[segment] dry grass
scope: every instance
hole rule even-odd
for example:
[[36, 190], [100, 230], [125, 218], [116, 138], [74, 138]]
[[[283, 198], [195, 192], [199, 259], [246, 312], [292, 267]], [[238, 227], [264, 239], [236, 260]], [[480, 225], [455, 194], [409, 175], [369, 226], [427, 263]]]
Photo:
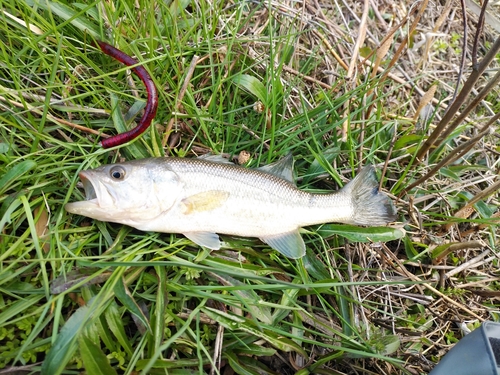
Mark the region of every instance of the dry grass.
[[[459, 123], [451, 140], [447, 138], [442, 152], [420, 153], [421, 164], [402, 156], [388, 160], [389, 175], [405, 164], [414, 182], [424, 176], [417, 184], [403, 186], [398, 207], [408, 221], [406, 242], [373, 245], [352, 244], [345, 247], [346, 258], [361, 269], [349, 272], [349, 281], [383, 280], [417, 282], [413, 285], [362, 286], [352, 290], [352, 297], [360, 301], [356, 313], [361, 323], [386, 329], [401, 337], [400, 357], [405, 359], [404, 369], [413, 374], [428, 373], [436, 360], [443, 355], [468, 331], [483, 321], [498, 319], [498, 248], [500, 237], [497, 226], [499, 214], [499, 148], [498, 115], [500, 108], [498, 101], [498, 80], [487, 100], [482, 102], [466, 120]], [[465, 28], [456, 2], [449, 2], [450, 6], [429, 3], [417, 24], [410, 27], [416, 31], [409, 37], [407, 31], [425, 2], [407, 4], [381, 1], [364, 2], [373, 14], [367, 23], [365, 46], [374, 51], [388, 39], [392, 45], [380, 64], [379, 72], [383, 71], [404, 40], [409, 44], [397, 58], [394, 69], [387, 76], [396, 83], [405, 83], [385, 101], [386, 120], [393, 118], [410, 118], [415, 120], [408, 133], [424, 135], [424, 130], [419, 130], [425, 116], [417, 116], [430, 101], [433, 106], [433, 117], [426, 132], [430, 134], [452, 100], [456, 86], [460, 90], [471, 71], [470, 54], [473, 50], [478, 16], [467, 11], [467, 60], [459, 82], [457, 77], [461, 66], [461, 45]], [[369, 64], [361, 65], [354, 54], [356, 41], [366, 32], [359, 30], [363, 4], [358, 2], [350, 7], [346, 6], [342, 19], [336, 11], [327, 12], [332, 23], [343, 25], [347, 33], [329, 29], [323, 36], [335, 41], [345, 64], [352, 66], [352, 60], [357, 62], [351, 82], [360, 82], [370, 73]], [[449, 175], [427, 175], [429, 171], [448, 156], [447, 165], [466, 171], [458, 180]], [[498, 51], [497, 57], [466, 98], [468, 103], [499, 69]], [[389, 365], [373, 362], [362, 369], [356, 366], [344, 373], [366, 373], [367, 368], [380, 375], [398, 372]], [[491, 26], [499, 27], [490, 21], [480, 39], [479, 48], [484, 54], [499, 36]], [[473, 205], [477, 201], [489, 206], [491, 219], [482, 221]], [[340, 71], [343, 64], [328, 65], [328, 71]], [[488, 7], [490, 14], [499, 14], [499, 5]], [[305, 7], [311, 13], [329, 7], [318, 4], [316, 9]], [[466, 195], [470, 202], [457, 200], [458, 194]], [[484, 168], [471, 168], [480, 164]], [[465, 153], [460, 146], [468, 147]], [[455, 216], [457, 221], [449, 222]]]

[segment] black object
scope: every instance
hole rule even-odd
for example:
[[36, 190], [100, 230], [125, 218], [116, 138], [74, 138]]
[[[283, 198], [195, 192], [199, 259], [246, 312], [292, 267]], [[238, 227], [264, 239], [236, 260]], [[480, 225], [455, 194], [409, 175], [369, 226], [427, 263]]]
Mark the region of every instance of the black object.
[[500, 323], [490, 322], [485, 322], [478, 328], [461, 339], [443, 358], [440, 362], [428, 375], [500, 375]]

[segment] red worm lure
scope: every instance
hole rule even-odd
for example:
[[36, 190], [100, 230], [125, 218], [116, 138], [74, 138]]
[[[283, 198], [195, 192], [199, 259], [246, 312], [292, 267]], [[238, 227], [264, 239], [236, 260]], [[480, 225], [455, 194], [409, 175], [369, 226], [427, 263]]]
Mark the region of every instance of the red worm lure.
[[[140, 135], [150, 126], [152, 121], [156, 114], [158, 105], [158, 92], [150, 75], [143, 66], [136, 66], [131, 68], [131, 69], [141, 80], [145, 85], [148, 97], [144, 113], [137, 126], [134, 128], [126, 132], [118, 134], [109, 138], [102, 140], [101, 144], [103, 148], [108, 148], [121, 145], [134, 139]], [[138, 61], [119, 50], [106, 43], [101, 41], [96, 41], [102, 52], [112, 57], [125, 65], [130, 66], [136, 65]]]

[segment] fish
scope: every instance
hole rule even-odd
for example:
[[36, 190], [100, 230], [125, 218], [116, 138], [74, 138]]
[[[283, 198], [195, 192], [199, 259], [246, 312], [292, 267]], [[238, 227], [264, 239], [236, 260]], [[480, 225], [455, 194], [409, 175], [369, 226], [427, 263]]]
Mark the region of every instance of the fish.
[[222, 244], [218, 234], [245, 237], [256, 237], [286, 257], [297, 259], [305, 255], [306, 247], [300, 232], [301, 227], [333, 222], [367, 226], [385, 225], [396, 219], [396, 210], [389, 196], [379, 190], [374, 167], [370, 165], [363, 168], [357, 176], [340, 190], [326, 193], [312, 193], [297, 188], [293, 178], [293, 157], [289, 155], [274, 163], [258, 168], [246, 168], [232, 163], [220, 156], [212, 156], [203, 158], [184, 158], [170, 157], [141, 159], [115, 164], [104, 165], [95, 169], [85, 170], [78, 173], [85, 192], [85, 200], [65, 204], [65, 209], [70, 213], [89, 217], [97, 220], [124, 224], [140, 230], [168, 233], [180, 233], [198, 245], [213, 250], [221, 249]]

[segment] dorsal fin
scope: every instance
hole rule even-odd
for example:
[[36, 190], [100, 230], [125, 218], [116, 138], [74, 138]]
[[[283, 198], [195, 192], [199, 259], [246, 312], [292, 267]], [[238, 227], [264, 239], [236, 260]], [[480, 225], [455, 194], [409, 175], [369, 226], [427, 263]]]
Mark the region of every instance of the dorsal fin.
[[273, 163], [257, 168], [257, 170], [271, 174], [278, 177], [286, 180], [292, 183], [295, 183], [293, 176], [293, 161], [294, 163], [293, 157], [290, 152], [287, 156]]
[[220, 154], [214, 154], [208, 153], [204, 155], [202, 155], [197, 157], [197, 159], [201, 159], [217, 163], [224, 164], [233, 164], [234, 166], [234, 163], [226, 158], [225, 158]]

